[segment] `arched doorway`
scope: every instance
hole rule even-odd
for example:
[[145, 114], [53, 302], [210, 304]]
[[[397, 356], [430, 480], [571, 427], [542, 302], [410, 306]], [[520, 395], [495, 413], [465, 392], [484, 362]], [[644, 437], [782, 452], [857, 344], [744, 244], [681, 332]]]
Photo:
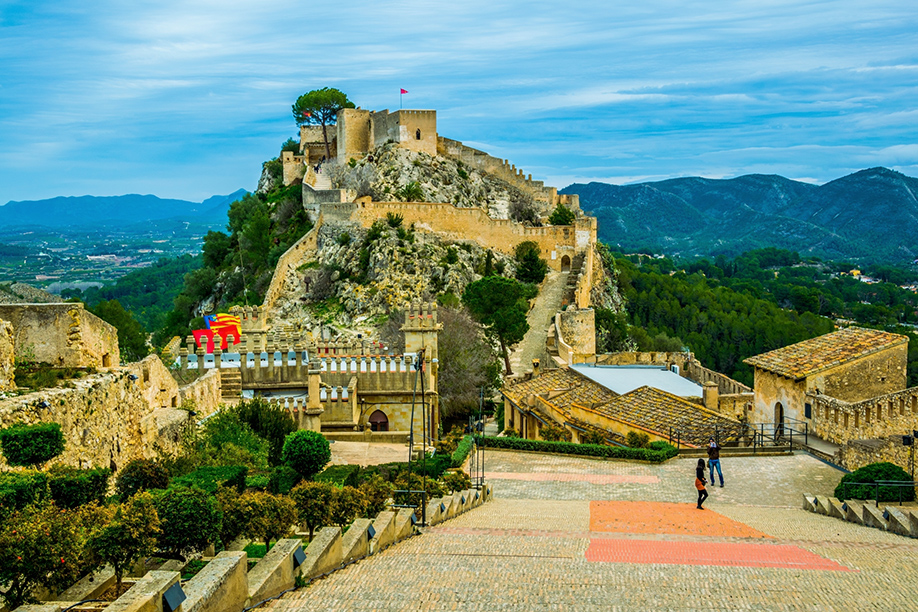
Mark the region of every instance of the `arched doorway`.
[[370, 430], [376, 432], [384, 432], [389, 431], [389, 425], [387, 416], [381, 410], [376, 410], [369, 416]]
[[561, 268], [562, 272], [566, 272], [570, 271], [571, 264], [571, 260], [568, 255], [564, 255], [561, 259]]
[[784, 418], [784, 406], [779, 402], [775, 403], [774, 414], [775, 440], [783, 436]]

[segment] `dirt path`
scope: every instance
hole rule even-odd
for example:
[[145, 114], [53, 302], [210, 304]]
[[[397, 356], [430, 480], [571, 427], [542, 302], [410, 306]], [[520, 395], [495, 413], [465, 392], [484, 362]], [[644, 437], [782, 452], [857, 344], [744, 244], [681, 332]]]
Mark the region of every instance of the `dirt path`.
[[534, 305], [526, 317], [530, 327], [524, 338], [510, 355], [511, 368], [515, 374], [531, 370], [531, 360], [543, 356], [547, 334], [547, 330], [554, 316], [560, 309], [569, 274], [568, 272], [551, 271], [544, 280]]

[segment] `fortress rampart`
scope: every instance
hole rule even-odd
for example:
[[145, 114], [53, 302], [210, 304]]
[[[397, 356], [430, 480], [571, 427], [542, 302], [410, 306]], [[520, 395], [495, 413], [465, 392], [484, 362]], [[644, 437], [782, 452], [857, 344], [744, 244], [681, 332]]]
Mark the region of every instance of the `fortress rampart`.
[[322, 203], [321, 214], [324, 222], [357, 223], [368, 229], [376, 220], [385, 218], [388, 213], [401, 215], [406, 224], [414, 224], [419, 229], [437, 233], [449, 239], [475, 241], [483, 247], [512, 255], [517, 244], [526, 241], [533, 241], [539, 244], [541, 255], [552, 269], [561, 270], [565, 262], [568, 267], [577, 253], [589, 250], [590, 245], [595, 244], [597, 227], [596, 219], [591, 217], [578, 217], [573, 226], [555, 226], [531, 227], [509, 220], [491, 219], [483, 208], [459, 208], [447, 203], [389, 202]]

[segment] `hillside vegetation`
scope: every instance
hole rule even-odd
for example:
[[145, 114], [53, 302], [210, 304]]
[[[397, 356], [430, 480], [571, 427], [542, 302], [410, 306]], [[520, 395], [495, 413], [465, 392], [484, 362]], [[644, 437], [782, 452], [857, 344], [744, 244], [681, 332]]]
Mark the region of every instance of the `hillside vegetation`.
[[683, 258], [723, 255], [734, 256], [750, 249], [772, 246], [796, 251], [804, 255], [863, 263], [878, 262], [908, 264], [918, 257], [918, 180], [885, 168], [872, 168], [846, 176], [821, 186], [796, 181], [773, 175], [749, 175], [723, 181], [693, 177], [621, 186], [599, 183], [569, 185], [561, 193], [579, 193], [582, 208], [599, 219], [599, 237], [626, 252], [647, 249]]

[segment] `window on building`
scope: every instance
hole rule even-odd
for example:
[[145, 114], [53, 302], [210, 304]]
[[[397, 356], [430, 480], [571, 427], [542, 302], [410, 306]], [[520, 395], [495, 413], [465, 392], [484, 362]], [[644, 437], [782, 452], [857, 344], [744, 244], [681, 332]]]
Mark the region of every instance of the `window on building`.
[[804, 406], [804, 414], [805, 418], [809, 419], [812, 418], [812, 407], [810, 403], [805, 403]]
[[417, 129], [416, 132], [416, 140], [421, 140], [421, 133], [420, 129]]

